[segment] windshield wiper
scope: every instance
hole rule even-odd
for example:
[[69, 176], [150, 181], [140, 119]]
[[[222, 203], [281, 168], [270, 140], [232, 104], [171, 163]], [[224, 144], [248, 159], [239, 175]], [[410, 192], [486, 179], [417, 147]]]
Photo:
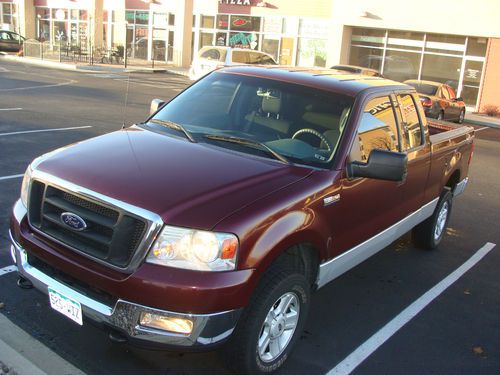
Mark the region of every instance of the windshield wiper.
[[154, 119], [150, 119], [149, 122], [161, 125], [181, 132], [185, 134], [186, 138], [191, 142], [193, 143], [197, 143], [197, 142], [194, 138], [191, 133], [190, 133], [180, 124], [178, 124], [174, 122], [166, 120]]
[[256, 141], [249, 139], [236, 137], [232, 136], [218, 135], [206, 135], [203, 137], [213, 140], [219, 141], [230, 142], [247, 146], [267, 151], [270, 154], [276, 159], [288, 164], [291, 162], [284, 156], [278, 153], [264, 143]]

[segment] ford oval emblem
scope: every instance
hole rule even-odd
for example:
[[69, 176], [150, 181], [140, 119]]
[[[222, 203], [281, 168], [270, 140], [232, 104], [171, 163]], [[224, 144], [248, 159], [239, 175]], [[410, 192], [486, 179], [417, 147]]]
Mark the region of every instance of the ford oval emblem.
[[82, 218], [77, 215], [70, 212], [63, 212], [60, 216], [61, 222], [71, 229], [77, 231], [82, 231], [86, 229], [87, 228], [87, 224]]

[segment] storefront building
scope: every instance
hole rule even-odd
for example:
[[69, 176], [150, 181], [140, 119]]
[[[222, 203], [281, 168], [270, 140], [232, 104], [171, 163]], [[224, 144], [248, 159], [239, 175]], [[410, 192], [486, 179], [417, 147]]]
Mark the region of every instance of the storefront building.
[[175, 65], [188, 66], [199, 49], [208, 45], [216, 45], [249, 48], [268, 52], [282, 65], [314, 67], [328, 67], [339, 63], [365, 66], [379, 70], [387, 77], [395, 80], [418, 79], [446, 82], [463, 98], [470, 110], [480, 110], [487, 105], [500, 105], [500, 30], [497, 26], [500, 4], [495, 0], [479, 0], [472, 6], [470, 0], [456, 0], [451, 4], [428, 1], [412, 2], [358, 0], [354, 2], [335, 0], [290, 1], [286, 0], [9, 0], [0, 0], [0, 13], [1, 27], [53, 44], [64, 43], [81, 46], [126, 47], [131, 57], [148, 60], [152, 59], [170, 62]]

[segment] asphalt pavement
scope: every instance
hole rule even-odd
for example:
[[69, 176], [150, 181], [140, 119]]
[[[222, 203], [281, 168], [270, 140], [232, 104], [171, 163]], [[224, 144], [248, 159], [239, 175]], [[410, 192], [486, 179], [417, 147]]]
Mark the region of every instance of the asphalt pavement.
[[[450, 374], [500, 374], [500, 277], [500, 249], [495, 247], [467, 271], [458, 273], [455, 280], [431, 299], [422, 297], [449, 277], [488, 243], [500, 244], [498, 187], [500, 183], [500, 174], [496, 173], [500, 159], [500, 129], [480, 128], [476, 135], [476, 148], [470, 171], [470, 183], [465, 193], [455, 201], [447, 235], [438, 251], [422, 251], [413, 246], [407, 234], [378, 254], [315, 293], [305, 330], [289, 360], [279, 374]], [[0, 332], [0, 351], [2, 342], [25, 360], [43, 373], [55, 374], [54, 362], [88, 374], [228, 374], [220, 355], [212, 352], [187, 354], [145, 350], [111, 343], [106, 334], [89, 324], [79, 327], [51, 309], [45, 296], [33, 290], [22, 290], [16, 287], [16, 272], [1, 273], [12, 264], [8, 251], [8, 228], [12, 205], [18, 198], [22, 175], [29, 162], [38, 155], [63, 146], [113, 131], [143, 119], [148, 115], [150, 101], [154, 98], [170, 99], [190, 83], [183, 77], [166, 73], [144, 74], [139, 73], [62, 71], [0, 61], [0, 323], [4, 323]], [[413, 316], [404, 313], [417, 302], [420, 307]], [[0, 352], [0, 362], [10, 359]], [[39, 350], [28, 351], [33, 346], [40, 345]]]

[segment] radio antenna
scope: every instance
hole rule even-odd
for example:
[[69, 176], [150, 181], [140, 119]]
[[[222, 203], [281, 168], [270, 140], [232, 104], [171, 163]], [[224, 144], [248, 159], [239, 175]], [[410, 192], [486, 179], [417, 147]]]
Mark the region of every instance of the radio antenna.
[[130, 77], [131, 73], [129, 69], [128, 74], [127, 85], [126, 89], [125, 100], [123, 111], [123, 116], [122, 129], [125, 129], [126, 125], [126, 119], [127, 113], [128, 101], [130, 82]]

